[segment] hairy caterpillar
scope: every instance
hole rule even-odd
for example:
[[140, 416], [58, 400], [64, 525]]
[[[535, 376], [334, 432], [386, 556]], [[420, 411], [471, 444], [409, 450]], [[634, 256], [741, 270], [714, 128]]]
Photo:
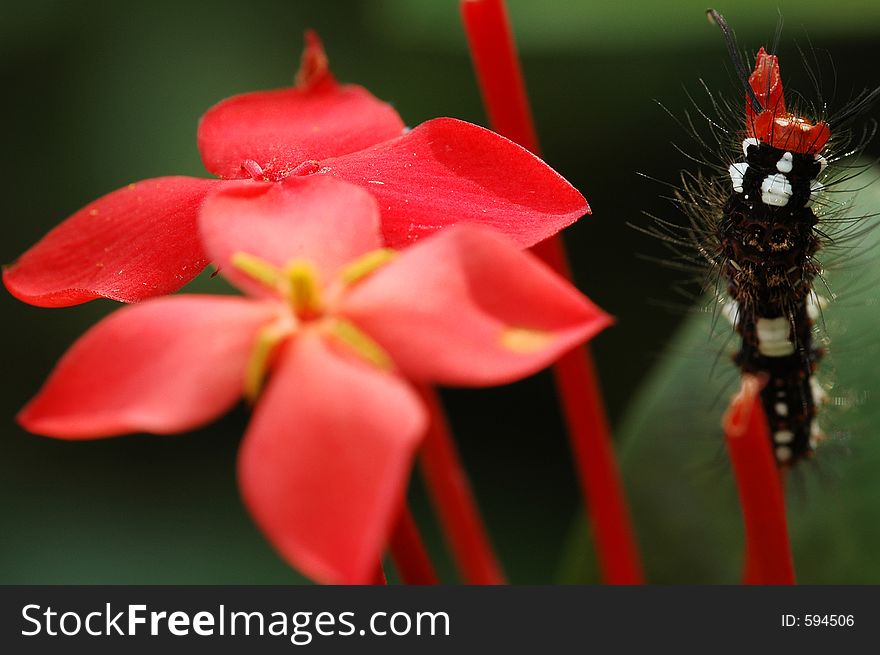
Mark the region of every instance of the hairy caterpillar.
[[745, 107], [730, 105], [709, 94], [717, 119], [697, 107], [700, 117], [708, 123], [712, 136], [706, 140], [691, 129], [707, 156], [716, 158], [726, 149], [741, 147], [741, 154], [731, 154], [725, 165], [715, 165], [718, 175], [684, 173], [673, 199], [690, 221], [684, 232], [659, 218], [652, 232], [680, 251], [685, 247], [696, 253], [684, 258], [703, 267], [708, 262], [714, 274], [716, 291], [727, 296], [723, 311], [734, 327], [741, 344], [733, 359], [742, 374], [755, 374], [764, 381], [761, 398], [777, 463], [785, 467], [811, 456], [824, 437], [816, 413], [827, 398], [815, 375], [825, 350], [812, 337], [822, 302], [816, 283], [823, 284], [822, 248], [833, 241], [831, 232], [851, 239], [859, 234], [858, 218], [847, 218], [845, 208], [827, 200], [826, 192], [849, 177], [834, 168], [839, 161], [861, 151], [876, 129], [873, 123], [855, 136], [850, 127], [880, 96], [880, 88], [863, 91], [833, 115], [820, 103], [802, 107], [787, 106], [777, 56], [760, 48], [751, 72], [744, 64], [732, 30], [720, 13], [710, 9], [707, 17], [719, 27], [744, 92]]

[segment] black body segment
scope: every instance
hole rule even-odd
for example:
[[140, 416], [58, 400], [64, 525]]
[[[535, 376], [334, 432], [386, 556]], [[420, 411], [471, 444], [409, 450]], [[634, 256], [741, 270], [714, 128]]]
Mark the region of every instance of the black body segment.
[[721, 246], [723, 267], [729, 294], [736, 303], [734, 322], [743, 344], [733, 359], [743, 373], [755, 374], [767, 381], [760, 397], [769, 423], [773, 449], [779, 464], [788, 465], [811, 454], [818, 432], [814, 425], [816, 407], [813, 374], [823, 352], [813, 345], [810, 307], [813, 302], [813, 282], [822, 269], [813, 258], [820, 246], [815, 231], [817, 219], [809, 205], [822, 167], [817, 156], [789, 152], [755, 140], [746, 146], [746, 162], [734, 165], [740, 167], [734, 179], [734, 191], [725, 204], [716, 235]]

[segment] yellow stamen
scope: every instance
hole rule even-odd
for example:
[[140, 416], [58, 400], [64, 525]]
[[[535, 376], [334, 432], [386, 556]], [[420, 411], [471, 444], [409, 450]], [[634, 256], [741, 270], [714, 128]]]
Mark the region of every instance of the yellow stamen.
[[249, 402], [253, 402], [257, 399], [262, 389], [266, 376], [271, 358], [276, 348], [291, 332], [291, 327], [275, 323], [262, 328], [257, 334], [246, 369], [244, 393]]
[[330, 333], [333, 336], [356, 352], [362, 358], [379, 368], [390, 371], [393, 367], [392, 359], [383, 348], [353, 323], [344, 319], [338, 319], [333, 322]]
[[281, 278], [281, 272], [277, 267], [262, 259], [244, 252], [237, 252], [232, 255], [231, 260], [232, 265], [237, 268], [250, 277], [270, 287], [276, 288]]
[[344, 283], [349, 285], [359, 281], [373, 272], [391, 261], [397, 257], [398, 252], [390, 248], [381, 248], [369, 252], [356, 259], [350, 263], [342, 270], [341, 277]]
[[553, 341], [553, 335], [549, 332], [543, 330], [527, 328], [507, 327], [502, 330], [499, 338], [501, 345], [512, 351], [520, 353], [530, 353], [538, 351], [548, 346]]
[[317, 272], [312, 264], [305, 260], [295, 260], [285, 265], [284, 274], [287, 287], [286, 294], [290, 303], [298, 313], [311, 314], [319, 314], [323, 306], [319, 281]]

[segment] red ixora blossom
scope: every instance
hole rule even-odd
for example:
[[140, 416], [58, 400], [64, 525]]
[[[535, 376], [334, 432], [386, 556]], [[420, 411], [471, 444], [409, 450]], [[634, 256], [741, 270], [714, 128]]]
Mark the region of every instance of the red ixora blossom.
[[477, 386], [506, 383], [535, 372], [609, 324], [609, 317], [534, 257], [490, 229], [471, 225], [454, 226], [399, 252], [383, 247], [378, 202], [359, 187], [324, 176], [293, 177], [278, 184], [250, 181], [233, 183], [206, 198], [199, 221], [206, 250], [225, 277], [250, 297], [176, 295], [122, 308], [95, 326], [69, 349], [36, 397], [19, 413], [19, 422], [31, 432], [68, 439], [86, 439], [134, 432], [177, 433], [199, 426], [225, 412], [244, 395], [257, 403], [239, 455], [239, 480], [244, 500], [264, 533], [286, 559], [315, 580], [338, 583], [370, 582], [393, 521], [401, 509], [412, 457], [426, 429], [426, 411], [409, 382]]
[[129, 303], [176, 291], [194, 277], [209, 263], [196, 229], [198, 211], [206, 195], [229, 180], [247, 178], [276, 182], [293, 176], [327, 175], [365, 187], [378, 200], [382, 215], [382, 231], [386, 245], [399, 248], [451, 223], [474, 223], [492, 226], [525, 248], [549, 237], [590, 210], [582, 195], [546, 164], [518, 145], [484, 128], [450, 118], [433, 119], [408, 131], [396, 111], [361, 87], [336, 83], [318, 37], [309, 31], [296, 87], [239, 95], [217, 104], [202, 117], [197, 140], [206, 168], [221, 179], [163, 177], [142, 181], [108, 194], [73, 214], [3, 271], [3, 279], [8, 291], [23, 301], [40, 306], [71, 306], [100, 296]]

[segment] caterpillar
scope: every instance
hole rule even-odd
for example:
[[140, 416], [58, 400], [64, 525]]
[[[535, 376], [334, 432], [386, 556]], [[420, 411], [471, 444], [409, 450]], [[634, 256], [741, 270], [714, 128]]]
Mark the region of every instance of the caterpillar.
[[[828, 233], [833, 224], [850, 232], [859, 219], [843, 216], [846, 209], [824, 199], [830, 187], [849, 178], [833, 172], [835, 163], [860, 151], [873, 135], [876, 125], [869, 125], [857, 136], [850, 127], [880, 96], [880, 88], [863, 91], [836, 113], [829, 116], [821, 103], [802, 110], [786, 104], [778, 57], [761, 47], [751, 70], [746, 68], [732, 30], [722, 15], [711, 9], [706, 12], [710, 21], [719, 27], [739, 82], [744, 90], [744, 111], [708, 93], [718, 120], [697, 107], [700, 117], [710, 125], [714, 140], [695, 136], [703, 150], [717, 157], [720, 148], [737, 148], [727, 167], [715, 165], [718, 175], [684, 173], [673, 199], [689, 219], [689, 226], [673, 235], [672, 224], [655, 218], [655, 233], [676, 248], [697, 248], [688, 261], [708, 263], [715, 275], [715, 285], [726, 298], [723, 313], [732, 324], [740, 344], [732, 360], [741, 373], [755, 375], [762, 379], [761, 401], [768, 423], [772, 451], [779, 467], [788, 467], [811, 456], [825, 437], [816, 415], [828, 398], [815, 374], [826, 351], [814, 338], [814, 328], [823, 304], [815, 285], [823, 280], [822, 249], [831, 240]], [[692, 133], [696, 134], [692, 119], [688, 117]]]

